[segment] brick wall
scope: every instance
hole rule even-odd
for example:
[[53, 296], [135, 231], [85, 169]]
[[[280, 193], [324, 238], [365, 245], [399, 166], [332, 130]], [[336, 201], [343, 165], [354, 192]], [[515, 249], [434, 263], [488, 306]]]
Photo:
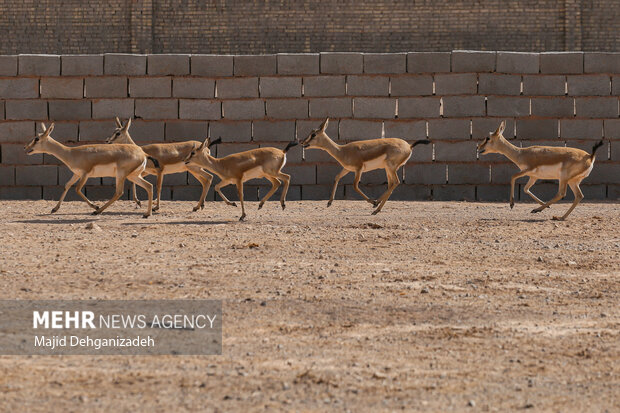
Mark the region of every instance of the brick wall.
[[[130, 132], [138, 143], [165, 142], [221, 136], [225, 143], [217, 147], [217, 156], [263, 146], [283, 147], [295, 137], [302, 139], [327, 116], [331, 118], [328, 134], [339, 142], [380, 137], [399, 137], [411, 141], [428, 137], [434, 144], [416, 147], [411, 160], [401, 173], [405, 183], [393, 193], [393, 199], [484, 200], [508, 200], [509, 178], [518, 168], [499, 155], [476, 157], [476, 143], [504, 119], [508, 122], [505, 137], [516, 137], [515, 144], [525, 146], [537, 144], [578, 147], [590, 151], [594, 143], [604, 137], [605, 145], [599, 150], [595, 168], [582, 187], [587, 199], [620, 199], [620, 53], [457, 52], [376, 54], [346, 53], [256, 55], [121, 55], [115, 54], [79, 56], [39, 55], [0, 56], [0, 198], [57, 199], [70, 174], [55, 158], [47, 155], [25, 156], [23, 146], [34, 134], [39, 121], [56, 122], [55, 139], [76, 144], [103, 142], [114, 129], [114, 116], [135, 118]], [[339, 167], [324, 151], [302, 150], [299, 146], [291, 149], [285, 170], [293, 176], [289, 199], [325, 199]], [[185, 173], [165, 177], [164, 199], [198, 199], [200, 184]], [[85, 193], [95, 199], [113, 195], [112, 180], [107, 179], [90, 179]], [[363, 181], [366, 191], [374, 196], [384, 191], [385, 175], [382, 170], [364, 174]], [[557, 184], [541, 182], [533, 191], [543, 198], [550, 198], [557, 191]], [[256, 199], [269, 183], [256, 180], [247, 185], [247, 199]], [[351, 186], [353, 177], [347, 175], [338, 196], [358, 199]], [[520, 200], [529, 201], [518, 187]]]
[[390, 0], [228, 0], [209, 1], [187, 0], [112, 0], [103, 2], [90, 0], [30, 1], [0, 3], [0, 54], [31, 53], [194, 53], [249, 54], [286, 52], [359, 51], [369, 52], [446, 51], [457, 49], [537, 51], [579, 50], [590, 51], [620, 51], [620, 3], [616, 0], [436, 0], [432, 1]]

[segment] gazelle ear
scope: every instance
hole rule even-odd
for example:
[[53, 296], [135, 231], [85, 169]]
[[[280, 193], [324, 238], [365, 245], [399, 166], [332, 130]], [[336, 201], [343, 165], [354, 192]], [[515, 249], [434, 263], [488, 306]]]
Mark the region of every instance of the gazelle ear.
[[55, 125], [54, 123], [51, 123], [46, 132], [47, 135], [49, 136], [53, 130]]
[[123, 128], [126, 132], [128, 130], [131, 125], [131, 118], [130, 117]]
[[118, 117], [115, 117], [116, 125], [117, 123], [118, 128], [122, 128], [123, 126], [121, 122]]
[[48, 130], [47, 129], [44, 123], [42, 122], [41, 121], [40, 126], [41, 128], [43, 133], [44, 133]]
[[496, 132], [496, 134], [502, 134], [504, 132], [506, 124], [505, 121], [502, 121], [499, 126]]
[[204, 141], [199, 147], [198, 149], [201, 150], [206, 147], [208, 147], [210, 142], [210, 138], [208, 136]]
[[321, 124], [320, 128], [322, 132], [325, 132], [326, 128], [327, 128], [329, 119], [327, 117], [326, 120]]

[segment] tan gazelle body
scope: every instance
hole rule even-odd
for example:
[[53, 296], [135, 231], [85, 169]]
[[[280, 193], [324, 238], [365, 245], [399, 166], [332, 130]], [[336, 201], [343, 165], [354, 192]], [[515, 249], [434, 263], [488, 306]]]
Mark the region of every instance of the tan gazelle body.
[[[56, 206], [51, 210], [52, 214], [58, 210], [71, 186], [77, 182], [76, 191], [81, 198], [90, 206], [96, 210], [92, 214], [100, 214], [120, 197], [124, 190], [124, 185], [126, 178], [142, 187], [147, 191], [149, 199], [147, 211], [144, 215], [145, 218], [151, 215], [152, 207], [152, 185], [141, 177], [147, 163], [147, 154], [139, 147], [134, 145], [120, 144], [107, 145], [103, 144], [87, 145], [75, 147], [68, 147], [54, 140], [50, 135], [54, 127], [53, 122], [47, 130], [44, 124], [41, 124], [43, 132], [37, 135], [25, 148], [26, 154], [46, 153], [54, 156], [64, 163], [74, 174], [66, 184], [63, 192]], [[101, 207], [94, 204], [83, 194], [82, 188], [88, 179], [92, 177], [116, 177], [116, 191], [113, 197]]]
[[[394, 138], [384, 138], [351, 142], [347, 144], [340, 145], [330, 139], [326, 132], [329, 120], [327, 118], [318, 129], [312, 131], [301, 143], [304, 148], [312, 149], [313, 148], [325, 150], [340, 163], [343, 169], [336, 177], [327, 206], [332, 204], [339, 180], [350, 172], [355, 172], [354, 188], [366, 201], [377, 207], [372, 214], [379, 213], [394, 190], [400, 183], [397, 173], [398, 169], [405, 164], [412, 154], [412, 148], [419, 144], [430, 144], [429, 140], [417, 140], [412, 145], [402, 139]], [[376, 200], [371, 200], [358, 186], [363, 172], [371, 171], [376, 169], [385, 169], [388, 182], [388, 189]]]
[[241, 222], [246, 216], [244, 207], [243, 190], [243, 183], [251, 179], [260, 178], [267, 178], [273, 186], [268, 193], [260, 200], [258, 208], [261, 209], [264, 204], [283, 183], [284, 185], [280, 201], [283, 210], [285, 206], [285, 201], [290, 182], [290, 175], [286, 174], [281, 171], [286, 162], [286, 152], [292, 147], [298, 144], [296, 141], [290, 142], [284, 150], [269, 147], [253, 149], [219, 158], [211, 156], [210, 147], [221, 142], [219, 138], [212, 143], [208, 137], [203, 143], [190, 153], [186, 160], [186, 164], [201, 167], [218, 176], [222, 180], [214, 187], [217, 192], [228, 205], [236, 206], [235, 202], [230, 202], [221, 191], [222, 187], [235, 183], [242, 209]]
[[[157, 160], [159, 164], [159, 168], [148, 163], [142, 176], [147, 175], [157, 175], [157, 201], [153, 210], [157, 211], [160, 207], [161, 193], [164, 175], [188, 171], [199, 181], [202, 186], [202, 192], [197, 205], [193, 209], [194, 212], [204, 207], [204, 203], [207, 192], [212, 182], [213, 176], [209, 174], [199, 167], [190, 165], [186, 165], [184, 161], [194, 148], [200, 146], [202, 142], [196, 141], [184, 141], [186, 142], [161, 143], [145, 145], [141, 147], [148, 155]], [[117, 128], [112, 136], [107, 139], [106, 142], [113, 143], [135, 144], [128, 131], [131, 124], [131, 119], [123, 126], [119, 119], [116, 117]], [[133, 190], [133, 197], [135, 202], [139, 205], [141, 204], [137, 198], [134, 183]]]
[[[566, 194], [569, 185], [575, 197], [573, 204], [562, 217], [553, 216], [553, 220], [564, 220], [568, 216], [584, 197], [579, 185], [592, 171], [594, 164], [596, 150], [603, 145], [602, 139], [594, 145], [591, 154], [577, 148], [542, 146], [534, 146], [523, 148], [517, 147], [504, 138], [502, 134], [505, 128], [505, 123], [503, 120], [499, 127], [480, 143], [477, 147], [480, 154], [495, 153], [503, 154], [519, 167], [520, 171], [511, 177], [510, 207], [514, 207], [514, 186], [517, 179], [524, 176], [529, 176], [529, 180], [524, 188], [524, 192], [541, 205], [530, 212], [535, 213], [540, 212], [562, 199]], [[529, 190], [539, 179], [548, 179], [559, 180], [559, 189], [555, 197], [544, 203]]]

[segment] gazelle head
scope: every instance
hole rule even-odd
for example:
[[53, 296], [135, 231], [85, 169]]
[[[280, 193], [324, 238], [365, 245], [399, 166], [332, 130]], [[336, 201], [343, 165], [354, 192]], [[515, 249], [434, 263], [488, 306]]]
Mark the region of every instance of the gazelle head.
[[41, 123], [41, 127], [43, 132], [37, 134], [24, 148], [25, 151], [28, 155], [40, 153], [45, 153], [50, 139], [50, 135], [54, 128], [54, 122], [47, 129], [44, 123]]
[[323, 123], [322, 123], [318, 129], [311, 131], [307, 138], [304, 139], [301, 143], [302, 147], [307, 148], [321, 148], [324, 141], [329, 139], [325, 131], [328, 125], [328, 117]]
[[117, 116], [115, 119], [117, 127], [112, 135], [106, 139], [106, 143], [134, 143], [130, 136], [128, 131], [131, 124], [131, 118], [129, 118], [125, 125], [123, 125]]
[[477, 149], [479, 154], [499, 153], [502, 146], [502, 140], [505, 139], [502, 134], [505, 129], [505, 121], [502, 121], [496, 131], [490, 132], [488, 137], [485, 138], [482, 142], [477, 145]]
[[194, 147], [190, 153], [185, 159], [184, 161], [186, 165], [193, 164], [199, 165], [206, 162], [211, 154], [210, 147], [218, 144], [222, 142], [221, 137], [211, 141], [208, 136], [203, 143], [198, 146]]

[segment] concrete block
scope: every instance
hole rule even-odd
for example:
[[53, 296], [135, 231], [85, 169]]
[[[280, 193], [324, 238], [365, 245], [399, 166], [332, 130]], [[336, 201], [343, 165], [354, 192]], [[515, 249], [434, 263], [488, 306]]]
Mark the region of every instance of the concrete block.
[[354, 96], [389, 96], [389, 77], [383, 76], [365, 76], [353, 75], [351, 76], [347, 76], [347, 95]]
[[405, 53], [364, 53], [363, 55], [364, 73], [373, 74], [400, 74], [406, 72], [407, 54]]
[[620, 185], [614, 185], [611, 184], [607, 185], [608, 190], [607, 199], [610, 200], [620, 200]]
[[32, 55], [24, 54], [18, 56], [18, 74], [21, 76], [60, 76], [60, 55]]
[[554, 119], [518, 119], [516, 126], [516, 136], [520, 139], [556, 139], [559, 135], [559, 127], [558, 120]]
[[584, 52], [545, 52], [540, 54], [540, 73], [567, 74], [576, 74], [583, 73], [584, 69]]
[[18, 56], [14, 55], [5, 55], [0, 57], [0, 76], [16, 76], [18, 67]]
[[372, 139], [381, 138], [382, 134], [382, 122], [378, 121], [357, 120], [347, 119], [341, 119], [339, 127], [339, 134], [340, 140], [351, 141], [366, 139]]
[[260, 142], [287, 141], [291, 141], [295, 139], [295, 121], [273, 121], [268, 120], [264, 121], [253, 121], [253, 140]]
[[265, 97], [300, 97], [302, 93], [302, 77], [261, 77], [259, 83], [260, 96]]
[[431, 73], [450, 72], [451, 68], [451, 52], [412, 52], [407, 54], [407, 73]]
[[[604, 119], [604, 137], [607, 139], [620, 139], [620, 119]], [[0, 126], [2, 125], [0, 122]]]
[[[78, 122], [72, 121], [66, 122], [54, 122], [55, 126], [52, 136], [56, 141], [67, 144], [67, 143], [71, 144], [78, 141]], [[36, 133], [41, 133], [42, 131], [40, 124], [40, 122], [36, 122]], [[50, 124], [46, 122], [47, 126]]]
[[116, 126], [115, 122], [112, 120], [105, 120], [103, 121], [81, 121], [79, 127], [79, 138], [80, 142], [87, 142], [102, 143], [114, 133]]
[[428, 97], [406, 98], [398, 98], [398, 117], [402, 119], [411, 118], [428, 118], [439, 117], [441, 112], [441, 99], [438, 97]]
[[499, 126], [503, 119], [506, 123], [506, 127], [503, 135], [506, 139], [510, 139], [514, 138], [515, 122], [513, 119], [492, 118], [476, 118], [472, 120], [472, 139], [478, 142], [489, 136], [489, 133], [494, 132]]
[[118, 117], [125, 120], [134, 116], [134, 99], [92, 99], [92, 119], [111, 119]]
[[[332, 185], [302, 185], [301, 188], [301, 196], [303, 200], [329, 200], [331, 195]], [[340, 200], [344, 199], [344, 185], [339, 185], [336, 192], [334, 200]]]
[[[491, 183], [498, 184], [509, 184], [513, 175], [520, 171], [518, 167], [512, 163], [501, 163], [499, 164], [491, 164]], [[528, 178], [527, 177], [523, 177], [516, 182], [526, 182]]]
[[476, 142], [470, 141], [466, 141], [462, 142], [438, 142], [434, 143], [435, 149], [435, 160], [439, 162], [448, 161], [454, 161], [469, 162], [476, 161]]
[[429, 96], [433, 94], [433, 78], [429, 75], [404, 75], [390, 78], [390, 96]]
[[619, 96], [620, 94], [620, 76], [612, 76], [612, 92], [611, 94], [615, 96]]
[[[600, 158], [595, 162], [595, 166], [586, 180], [587, 184], [605, 184], [609, 183], [614, 184], [620, 184], [620, 163], [614, 162], [605, 162], [600, 160]], [[17, 167], [16, 170], [17, 171], [19, 167]]]
[[138, 119], [134, 119], [130, 129], [130, 133], [133, 140], [138, 144], [144, 144], [162, 142], [164, 141], [165, 127], [165, 123], [162, 121], [147, 121]]
[[[176, 201], [197, 201], [200, 197], [202, 190], [202, 186], [198, 184], [193, 185], [187, 185], [173, 186], [170, 188], [171, 194], [172, 199]], [[210, 189], [209, 193], [205, 199], [210, 201], [213, 199], [209, 199], [212, 194], [212, 189]], [[209, 208], [208, 204], [205, 208]]]
[[465, 50], [461, 51], [452, 51], [452, 57], [451, 66], [452, 72], [491, 72], [495, 71], [496, 58], [496, 52], [492, 51], [469, 51]]
[[0, 120], [5, 120], [5, 103], [4, 101], [0, 101]]
[[[318, 129], [322, 121], [314, 120], [296, 120], [296, 134], [297, 138], [301, 141], [310, 135], [311, 131]], [[338, 142], [339, 138], [339, 123], [337, 119], [330, 119], [327, 127], [326, 134], [332, 139]], [[306, 156], [307, 156], [310, 151], [306, 151]], [[316, 151], [313, 153], [317, 153]]]
[[431, 189], [429, 186], [419, 185], [411, 185], [401, 184], [395, 190], [390, 197], [391, 200], [400, 201], [428, 200], [432, 199], [431, 198]]
[[304, 96], [315, 97], [344, 96], [346, 92], [346, 85], [345, 76], [316, 76], [314, 77], [304, 77], [303, 80]]
[[608, 96], [611, 92], [611, 79], [609, 75], [577, 75], [573, 76], [567, 76], [568, 96]]
[[1, 163], [7, 165], [35, 165], [43, 163], [43, 154], [39, 154], [27, 155], [24, 150], [24, 147], [27, 141], [22, 142], [24, 143], [16, 144], [2, 144], [1, 149]]
[[479, 75], [479, 82], [478, 89], [480, 94], [489, 95], [520, 95], [521, 91], [521, 75], [513, 75], [495, 74], [483, 73]]
[[523, 94], [529, 96], [561, 96], [565, 95], [566, 83], [566, 76], [523, 76]]
[[620, 73], [620, 53], [585, 52], [584, 57], [584, 73]]
[[16, 185], [21, 186], [52, 185], [58, 185], [58, 167], [54, 165], [33, 165], [31, 166], [15, 166], [15, 173]]
[[509, 194], [506, 190], [506, 187], [503, 185], [476, 185], [476, 198], [478, 201], [489, 202], [505, 202], [509, 201]]
[[620, 141], [616, 140], [611, 142], [610, 143], [610, 160], [617, 161], [615, 162], [620, 161]]
[[208, 135], [208, 123], [203, 121], [167, 121], [165, 129], [165, 141], [170, 142], [177, 142], [191, 140], [196, 140], [202, 142], [205, 140]]
[[129, 78], [129, 97], [171, 97], [172, 93], [172, 85], [171, 78], [167, 77], [144, 77], [140, 78]]
[[233, 98], [250, 98], [259, 96], [258, 78], [254, 77], [248, 77], [250, 78], [228, 79], [218, 79], [216, 82], [216, 97], [224, 99]]
[[291, 175], [291, 185], [309, 185], [316, 184], [316, 165], [294, 165], [286, 164], [286, 173]]
[[429, 139], [434, 140], [470, 140], [470, 121], [467, 119], [431, 119], [428, 123], [428, 127]]
[[218, 77], [227, 76], [233, 76], [233, 55], [191, 55], [191, 75], [196, 76]]
[[490, 182], [490, 168], [488, 165], [478, 164], [450, 164], [448, 167], [448, 183], [453, 184], [485, 184]]
[[109, 75], [115, 75], [138, 76], [146, 75], [147, 61], [147, 55], [127, 54], [104, 54], [104, 74]]
[[81, 78], [60, 78], [41, 78], [40, 83], [40, 92], [41, 98], [60, 98], [79, 99], [84, 97], [84, 80]]
[[14, 79], [0, 79], [0, 99], [10, 99], [33, 98], [39, 98], [39, 79], [31, 78], [16, 78]]
[[435, 75], [435, 91], [436, 95], [447, 95], [470, 94], [477, 94], [477, 75], [474, 73], [468, 73], [466, 74], [441, 74]]
[[178, 107], [179, 105], [177, 99], [135, 99], [135, 116], [139, 118], [148, 119], [178, 119]]
[[9, 187], [4, 187], [0, 186], [0, 199], [7, 200], [36, 200], [41, 199], [42, 194], [42, 190], [40, 186], [20, 187], [13, 186]]
[[564, 117], [572, 117], [574, 114], [574, 100], [571, 98], [557, 97], [531, 98], [531, 110], [532, 116]]
[[532, 73], [539, 73], [540, 61], [540, 57], [539, 53], [508, 52], [504, 52], [498, 51], [497, 56], [496, 71], [502, 73], [513, 73], [517, 74]]
[[[279, 201], [283, 190], [283, 184], [270, 198], [266, 203], [264, 208], [268, 211], [269, 209], [276, 210], [280, 209], [280, 205]], [[286, 197], [286, 201], [297, 201], [301, 200], [301, 185], [290, 185], [287, 192]], [[256, 182], [258, 183], [258, 199], [262, 199], [268, 192], [271, 188], [271, 184], [267, 182], [268, 183], [263, 184], [264, 180]]]
[[388, 119], [394, 119], [396, 116], [396, 110], [397, 100], [394, 98], [371, 98], [361, 97], [353, 99], [353, 114], [355, 118], [365, 118]]
[[617, 97], [595, 97], [591, 98], [575, 98], [576, 116], [578, 117], [601, 118], [617, 118], [619, 115], [619, 102]]
[[25, 145], [28, 141], [34, 138], [35, 132], [35, 122], [31, 121], [21, 121], [17, 122], [0, 122], [0, 142], [4, 143], [7, 142], [21, 143]]
[[303, 99], [279, 99], [275, 100], [266, 100], [266, 113], [268, 118], [281, 119], [294, 119], [307, 118], [309, 111], [309, 104], [307, 100]]
[[74, 120], [91, 119], [91, 102], [87, 100], [51, 100], [48, 102], [49, 118], [51, 120]]
[[[438, 163], [415, 164], [410, 162], [405, 167], [405, 182], [408, 184], [421, 184], [425, 185], [442, 184], [447, 184], [447, 165]], [[417, 146], [414, 150], [418, 148]]]
[[8, 120], [46, 120], [48, 116], [47, 109], [47, 101], [41, 100], [8, 100], [5, 102], [6, 118]]
[[426, 121], [411, 121], [395, 120], [393, 121], [388, 121], [384, 122], [384, 132], [386, 138], [400, 138], [409, 141], [413, 141], [427, 138]]
[[209, 99], [180, 99], [179, 104], [179, 118], [182, 119], [207, 120], [217, 120], [222, 117], [221, 102]]
[[363, 73], [363, 55], [360, 53], [350, 53], [330, 52], [320, 53], [320, 72], [324, 74], [356, 74]]
[[260, 146], [254, 143], [241, 143], [243, 144], [235, 143], [227, 143], [225, 142], [216, 146], [215, 148], [216, 153], [214, 156], [221, 158], [233, 154], [244, 152], [250, 150], [256, 149]]
[[172, 86], [172, 97], [189, 98], [214, 98], [215, 94], [215, 82], [213, 79], [199, 78], [174, 78]]
[[486, 115], [485, 96], [448, 96], [443, 98], [443, 116], [450, 117], [484, 116]]
[[596, 119], [562, 119], [560, 122], [560, 137], [567, 139], [587, 139], [600, 140], [603, 135], [603, 121], [599, 119], [595, 120]]
[[476, 187], [472, 185], [436, 185], [432, 187], [432, 199], [438, 201], [475, 201], [475, 191]]
[[15, 168], [12, 166], [0, 166], [0, 186], [11, 186], [15, 184]]
[[526, 97], [509, 97], [491, 96], [487, 98], [487, 116], [508, 116], [521, 117], [530, 115], [530, 99]]
[[223, 118], [233, 120], [258, 119], [263, 119], [265, 116], [265, 103], [263, 100], [255, 99], [250, 100], [239, 100], [223, 101], [222, 108]]
[[[84, 187], [84, 191], [87, 197], [92, 201], [106, 201], [110, 199], [114, 196], [115, 192], [115, 187], [113, 183], [109, 185], [101, 186], [92, 186], [88, 185]], [[123, 195], [118, 199], [124, 200], [128, 200], [130, 196], [129, 187], [126, 183]], [[115, 209], [113, 207], [119, 208], [119, 204], [117, 204], [112, 206], [108, 212]], [[141, 189], [137, 189], [139, 194]], [[144, 192], [142, 192], [142, 196], [144, 196]], [[89, 208], [87, 207], [84, 205], [85, 208]]]
[[84, 96], [88, 98], [100, 98], [123, 97], [128, 97], [128, 79], [125, 77], [93, 77], [91, 78], [85, 78], [84, 89]]
[[155, 55], [149, 55], [147, 59], [147, 73], [150, 75], [162, 75], [166, 76], [175, 75], [188, 75], [190, 72], [190, 55], [186, 54], [159, 54]]
[[222, 137], [223, 141], [244, 142], [250, 142], [252, 138], [252, 123], [249, 121], [218, 121], [216, 122], [210, 122], [209, 129], [210, 129], [209, 134], [212, 138]]
[[254, 76], [275, 75], [277, 72], [277, 60], [276, 55], [234, 55], [234, 76]]
[[[359, 186], [362, 191], [369, 197], [373, 199], [377, 199], [384, 193], [386, 189], [386, 185], [380, 185], [367, 183], [363, 182], [364, 176]], [[362, 198], [354, 188], [353, 185], [344, 185], [344, 191], [345, 199], [356, 200], [361, 200]], [[372, 208], [369, 203], [365, 208]]]
[[66, 76], [98, 76], [103, 75], [103, 55], [61, 55], [61, 75]]
[[[333, 185], [335, 178], [343, 169], [341, 165], [337, 163], [332, 158], [332, 163], [325, 163], [317, 166], [316, 170], [317, 172], [316, 178], [316, 183], [322, 185]], [[342, 178], [339, 182], [339, 185], [345, 186], [343, 185], [353, 184], [355, 174], [352, 171]]]
[[310, 54], [291, 54], [285, 53], [277, 55], [277, 73], [283, 75], [299, 75], [318, 74], [320, 66], [319, 61], [320, 61], [318, 53]]
[[319, 98], [309, 100], [309, 116], [312, 118], [319, 118], [334, 117], [336, 118], [353, 117], [353, 103], [351, 98]]

